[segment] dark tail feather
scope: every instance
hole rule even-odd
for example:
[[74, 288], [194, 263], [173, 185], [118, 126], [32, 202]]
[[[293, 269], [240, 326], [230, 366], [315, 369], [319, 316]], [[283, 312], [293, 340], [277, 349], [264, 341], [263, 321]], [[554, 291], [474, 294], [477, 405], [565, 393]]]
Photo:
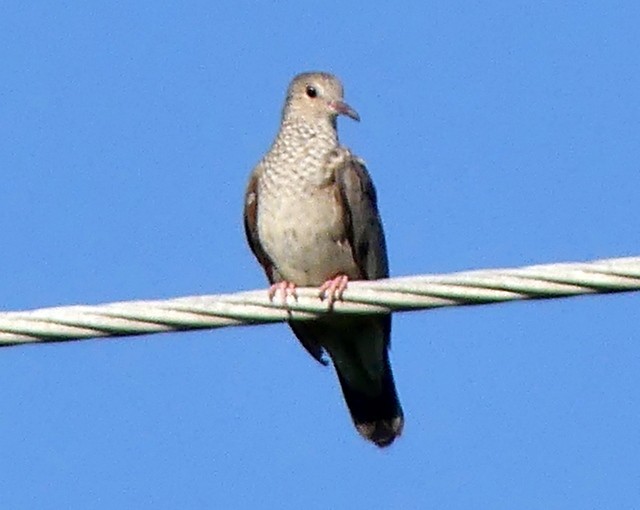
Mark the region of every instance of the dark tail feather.
[[336, 365], [336, 370], [346, 403], [356, 428], [363, 437], [381, 447], [389, 446], [402, 432], [404, 421], [402, 409], [396, 391], [388, 355], [385, 349], [385, 361], [383, 378], [380, 390], [375, 393], [366, 393], [351, 385], [342, 375]]

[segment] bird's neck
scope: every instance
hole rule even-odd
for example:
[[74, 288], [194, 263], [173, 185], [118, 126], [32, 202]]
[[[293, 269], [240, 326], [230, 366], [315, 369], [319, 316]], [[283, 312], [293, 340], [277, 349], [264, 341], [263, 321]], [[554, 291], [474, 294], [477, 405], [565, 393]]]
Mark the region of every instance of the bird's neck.
[[296, 117], [284, 118], [272, 148], [272, 152], [285, 155], [288, 160], [304, 158], [308, 164], [313, 160], [320, 162], [324, 160], [328, 152], [336, 148], [339, 144], [338, 136], [334, 120], [327, 118], [311, 120]]

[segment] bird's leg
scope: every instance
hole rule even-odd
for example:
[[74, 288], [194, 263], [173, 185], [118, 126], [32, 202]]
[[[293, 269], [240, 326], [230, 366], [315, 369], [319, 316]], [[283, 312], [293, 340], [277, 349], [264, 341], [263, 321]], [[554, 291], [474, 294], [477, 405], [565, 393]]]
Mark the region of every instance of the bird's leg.
[[296, 286], [294, 283], [286, 281], [281, 281], [274, 284], [270, 286], [268, 293], [270, 301], [274, 302], [275, 295], [280, 291], [282, 298], [282, 304], [286, 306], [287, 298], [290, 296], [297, 301], [297, 297]]
[[326, 298], [328, 301], [329, 309], [333, 309], [333, 305], [336, 300], [342, 300], [343, 293], [347, 287], [349, 279], [347, 275], [339, 275], [326, 281], [320, 288], [320, 298], [322, 299]]

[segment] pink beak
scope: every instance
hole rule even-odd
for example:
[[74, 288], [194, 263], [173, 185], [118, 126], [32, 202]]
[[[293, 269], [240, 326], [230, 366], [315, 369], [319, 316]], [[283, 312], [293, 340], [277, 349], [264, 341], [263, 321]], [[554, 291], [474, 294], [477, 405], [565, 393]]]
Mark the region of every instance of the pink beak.
[[345, 115], [351, 118], [356, 121], [360, 121], [360, 117], [358, 113], [346, 103], [342, 101], [334, 101], [329, 104], [337, 113], [341, 115]]

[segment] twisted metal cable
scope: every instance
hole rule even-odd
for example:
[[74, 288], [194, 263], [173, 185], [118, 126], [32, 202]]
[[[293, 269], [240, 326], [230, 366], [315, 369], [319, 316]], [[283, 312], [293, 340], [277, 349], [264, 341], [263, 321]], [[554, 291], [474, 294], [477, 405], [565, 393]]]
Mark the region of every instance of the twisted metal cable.
[[[319, 299], [317, 288], [299, 288], [296, 300], [289, 296], [285, 304], [279, 295], [271, 303], [266, 290], [253, 291], [222, 295], [193, 296], [166, 300], [117, 302], [93, 306], [78, 305], [25, 311], [0, 313], [0, 346], [146, 334], [298, 320], [311, 320], [329, 311], [327, 302]], [[640, 291], [640, 256], [579, 263], [563, 263], [531, 266], [511, 269], [487, 269], [439, 275], [411, 276], [384, 280], [351, 282], [341, 301], [336, 302], [331, 313], [348, 314], [365, 314], [415, 310], [449, 306], [473, 305], [530, 299], [546, 299], [587, 294]]]

